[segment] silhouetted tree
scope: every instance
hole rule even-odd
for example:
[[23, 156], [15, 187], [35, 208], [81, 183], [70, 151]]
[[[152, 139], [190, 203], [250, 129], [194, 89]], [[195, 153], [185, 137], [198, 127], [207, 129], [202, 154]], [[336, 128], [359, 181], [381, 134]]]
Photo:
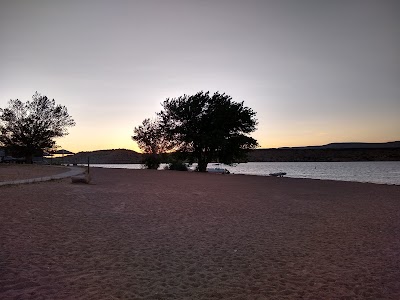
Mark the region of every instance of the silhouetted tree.
[[32, 97], [32, 101], [28, 101], [24, 103], [18, 99], [9, 101], [8, 107], [0, 110], [0, 144], [1, 144], [17, 155], [24, 156], [27, 163], [32, 163], [32, 157], [35, 155], [40, 155], [46, 150], [54, 147], [55, 143], [54, 138], [61, 137], [68, 134], [67, 127], [74, 126], [76, 122], [69, 116], [66, 106], [56, 105], [54, 98], [51, 101], [48, 97], [43, 96], [36, 92]]
[[161, 128], [159, 120], [155, 120], [145, 119], [140, 126], [134, 128], [134, 134], [131, 138], [136, 141], [139, 147], [144, 153], [145, 157], [143, 162], [148, 169], [158, 169], [160, 162], [160, 154], [164, 153], [169, 150], [171, 143], [167, 139], [162, 127]]
[[230, 164], [244, 157], [248, 150], [253, 149], [258, 146], [257, 140], [247, 135], [256, 129], [257, 122], [254, 111], [240, 103], [234, 102], [230, 96], [217, 92], [210, 96], [208, 91], [207, 93], [201, 92], [191, 96], [186, 95], [176, 98], [166, 99], [163, 104], [164, 110], [158, 114], [161, 120], [161, 126], [166, 135], [166, 137], [172, 144], [175, 150], [191, 155], [198, 162], [198, 170], [202, 172], [206, 171], [207, 164], [213, 160], [217, 160], [222, 163]]

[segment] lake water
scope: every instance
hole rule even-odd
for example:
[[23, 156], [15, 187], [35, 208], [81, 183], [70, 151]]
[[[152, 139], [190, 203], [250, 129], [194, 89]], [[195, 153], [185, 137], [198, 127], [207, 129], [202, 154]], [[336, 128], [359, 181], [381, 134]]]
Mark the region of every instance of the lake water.
[[[306, 178], [332, 180], [348, 181], [377, 183], [382, 184], [391, 184], [400, 185], [400, 161], [385, 162], [252, 162], [239, 164], [235, 166], [230, 166], [214, 164], [209, 164], [208, 167], [220, 167], [228, 169], [233, 174], [243, 174], [250, 175], [267, 176], [271, 173], [280, 172], [287, 172], [287, 177], [300, 178]], [[93, 167], [116, 168], [137, 169], [141, 169], [143, 165], [137, 164], [92, 164]], [[161, 164], [160, 169], [164, 168], [165, 164]], [[192, 168], [196, 167], [193, 164]]]

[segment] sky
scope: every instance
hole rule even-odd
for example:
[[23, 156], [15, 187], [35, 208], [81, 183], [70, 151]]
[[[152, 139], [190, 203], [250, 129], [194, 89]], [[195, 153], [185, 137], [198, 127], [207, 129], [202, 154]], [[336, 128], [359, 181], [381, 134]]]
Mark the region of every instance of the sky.
[[252, 136], [258, 140], [261, 148], [293, 146], [321, 145], [333, 142], [383, 142], [400, 140], [400, 0], [146, 0], [115, 1], [91, 0], [68, 1], [48, 0], [0, 0], [0, 107], [5, 108], [10, 99], [30, 100], [35, 91], [55, 99], [57, 104], [65, 105], [76, 123], [67, 136], [57, 139], [58, 146], [74, 152], [121, 148], [139, 150], [131, 138], [134, 129], [146, 118], [154, 118], [164, 100], [200, 91], [223, 92], [257, 112], [258, 126]]

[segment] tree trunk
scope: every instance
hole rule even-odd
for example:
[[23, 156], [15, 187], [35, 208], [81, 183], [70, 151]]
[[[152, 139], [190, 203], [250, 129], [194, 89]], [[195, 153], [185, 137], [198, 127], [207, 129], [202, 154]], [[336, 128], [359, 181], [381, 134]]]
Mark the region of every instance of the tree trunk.
[[198, 171], [201, 172], [206, 172], [208, 162], [207, 161], [205, 155], [199, 154], [198, 157]]
[[31, 154], [27, 154], [25, 157], [25, 163], [28, 164], [33, 164], [33, 155]]

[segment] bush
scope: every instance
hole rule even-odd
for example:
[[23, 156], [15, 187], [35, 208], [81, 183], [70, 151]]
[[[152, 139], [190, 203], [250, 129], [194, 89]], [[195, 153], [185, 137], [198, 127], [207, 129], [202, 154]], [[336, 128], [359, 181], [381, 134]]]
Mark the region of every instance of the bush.
[[143, 158], [143, 163], [146, 169], [152, 169], [156, 170], [159, 168], [160, 164], [160, 157], [159, 159], [158, 155], [146, 155], [144, 159]]
[[168, 170], [184, 171], [188, 171], [188, 167], [187, 166], [184, 162], [180, 161], [173, 161], [169, 163], [167, 167]]

